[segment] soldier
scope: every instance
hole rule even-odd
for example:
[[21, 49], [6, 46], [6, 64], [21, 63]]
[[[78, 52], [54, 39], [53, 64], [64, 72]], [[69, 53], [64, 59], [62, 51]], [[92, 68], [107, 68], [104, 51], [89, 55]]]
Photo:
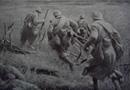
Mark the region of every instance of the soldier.
[[[82, 44], [85, 44], [85, 43], [90, 34], [90, 28], [85, 18], [85, 16], [83, 14], [81, 14], [79, 20], [77, 21], [77, 24], [78, 24], [78, 30], [79, 30], [78, 33], [79, 36], [83, 37], [84, 39], [81, 38], [77, 38]], [[87, 61], [89, 61], [94, 58], [92, 57], [91, 53], [93, 49], [93, 47], [91, 46], [86, 49], [89, 49], [89, 50], [85, 50], [85, 52], [87, 53]], [[86, 39], [86, 40], [85, 39]]]
[[87, 42], [85, 44], [84, 48], [91, 46], [93, 44], [95, 47], [92, 53], [92, 54], [94, 58], [84, 70], [82, 74], [83, 75], [89, 75], [93, 77], [94, 85], [94, 90], [98, 90], [97, 84], [97, 80], [104, 80], [105, 77], [110, 77], [112, 80], [113, 84], [114, 84], [116, 89], [114, 90], [121, 90], [121, 88], [119, 84], [119, 81], [120, 83], [122, 79], [123, 81], [123, 76], [120, 72], [115, 69], [117, 61], [117, 55], [115, 48], [113, 46], [113, 37], [111, 36], [113, 33], [115, 37], [116, 35], [116, 40], [121, 46], [121, 38], [119, 32], [113, 28], [110, 24], [104, 21], [103, 18], [102, 13], [98, 12], [94, 12], [92, 15], [92, 17], [94, 21], [91, 26], [91, 32]]
[[0, 90], [40, 90], [38, 87], [32, 84], [27, 83], [23, 74], [16, 68], [12, 66], [8, 65], [3, 65], [1, 62], [0, 64]]
[[55, 50], [56, 50], [59, 55], [59, 58], [64, 61], [68, 64], [69, 64], [69, 66], [71, 70], [72, 72], [74, 68], [73, 67], [74, 65], [72, 61], [68, 58], [67, 53], [67, 52], [70, 42], [72, 43], [73, 41], [73, 35], [71, 35], [75, 32], [76, 34], [78, 29], [76, 22], [75, 22], [72, 20], [62, 15], [60, 11], [56, 10], [56, 12], [55, 10], [53, 14], [55, 18], [55, 19], [50, 21], [50, 24], [48, 34], [48, 38], [50, 46]]
[[31, 49], [35, 49], [34, 48], [32, 45], [36, 39], [39, 33], [39, 30], [38, 25], [42, 23], [44, 23], [45, 20], [40, 17], [42, 16], [40, 16], [42, 13], [42, 11], [40, 7], [38, 7], [38, 8], [31, 12], [25, 17], [24, 21], [24, 25], [21, 31], [21, 47], [23, 47], [23, 46], [28, 39], [29, 45], [29, 46]]
[[[79, 32], [78, 34], [84, 38], [88, 38], [88, 37], [90, 33], [90, 29], [88, 24], [86, 20], [84, 15], [82, 15], [84, 14], [80, 15], [80, 17], [78, 21], [77, 21]], [[85, 43], [85, 40], [82, 40], [80, 37], [79, 40], [83, 43]]]

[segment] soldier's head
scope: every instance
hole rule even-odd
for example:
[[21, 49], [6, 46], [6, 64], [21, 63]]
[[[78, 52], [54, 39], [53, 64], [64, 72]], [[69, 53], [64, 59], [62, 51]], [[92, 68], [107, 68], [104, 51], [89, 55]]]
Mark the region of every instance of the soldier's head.
[[42, 9], [39, 7], [34, 10], [39, 14], [40, 14], [42, 13]]
[[80, 19], [85, 19], [85, 17], [82, 13], [82, 15], [80, 15]]
[[62, 14], [59, 10], [55, 10], [53, 13], [54, 17], [57, 18], [61, 18]]
[[97, 11], [96, 11], [92, 13], [92, 18], [94, 21], [97, 20], [103, 20], [103, 16], [101, 12]]

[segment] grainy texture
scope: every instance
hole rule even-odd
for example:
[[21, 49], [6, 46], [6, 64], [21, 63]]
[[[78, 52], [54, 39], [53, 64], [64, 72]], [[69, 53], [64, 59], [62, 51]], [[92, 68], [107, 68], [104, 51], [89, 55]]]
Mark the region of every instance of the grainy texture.
[[[23, 24], [23, 20], [27, 13], [32, 10], [39, 6], [42, 8], [43, 12], [44, 15], [46, 11], [49, 6], [49, 11], [46, 19], [46, 23], [43, 29], [44, 30], [46, 31], [48, 27], [49, 21], [53, 18], [52, 14], [55, 9], [59, 9], [65, 16], [71, 18], [76, 21], [77, 21], [82, 12], [85, 16], [89, 24], [91, 24], [92, 23], [91, 14], [93, 11], [98, 10], [102, 12], [104, 16], [105, 20], [112, 24], [120, 33], [123, 39], [123, 43], [125, 47], [125, 53], [121, 60], [119, 61], [119, 65], [117, 68], [123, 73], [125, 81], [124, 85], [122, 86], [123, 90], [129, 90], [130, 86], [130, 81], [129, 83], [130, 77], [130, 64], [123, 65], [126, 63], [130, 63], [130, 41], [130, 36], [129, 38], [130, 30], [130, 5], [129, 0], [115, 0], [116, 2], [112, 2], [113, 0], [95, 0], [91, 2], [91, 0], [87, 0], [86, 2], [80, 2], [80, 0], [77, 0], [77, 2], [68, 2], [65, 0], [63, 2], [55, 0], [55, 2], [51, 0], [42, 1], [40, 0], [39, 1], [35, 0], [26, 0], [26, 3], [21, 0], [13, 0], [15, 1], [9, 0], [0, 0], [0, 34], [1, 37], [4, 33], [4, 23], [7, 23], [8, 25], [12, 22], [14, 22], [14, 26], [12, 34], [12, 42], [19, 46], [20, 44], [20, 29], [22, 28]], [[59, 60], [55, 51], [51, 50], [49, 46], [48, 45], [47, 36], [45, 36], [45, 38], [42, 42], [40, 49], [37, 54], [27, 55], [16, 54], [8, 52], [4, 52], [0, 54], [0, 62], [5, 63], [12, 65], [16, 67], [22, 72], [23, 72], [28, 82], [35, 84], [44, 90], [47, 88], [50, 90], [67, 90], [71, 89], [78, 90], [91, 90], [89, 89], [93, 87], [90, 84], [92, 79], [88, 76], [85, 77], [81, 76], [81, 74], [83, 70], [83, 66], [75, 67], [75, 71], [76, 72], [72, 73], [69, 71], [69, 67], [63, 62]], [[61, 76], [58, 78], [53, 76], [40, 74], [36, 74], [35, 69], [39, 69], [44, 68], [50, 70], [59, 71], [58, 76]], [[102, 90], [114, 90], [113, 86], [108, 78], [106, 78], [104, 82], [100, 81], [99, 82], [99, 89]], [[71, 46], [69, 50], [74, 52], [78, 54], [78, 53], [75, 48]], [[74, 56], [70, 55], [71, 60], [73, 61], [77, 59]], [[34, 71], [29, 70], [34, 67]], [[26, 48], [26, 44], [25, 47], [23, 48]], [[11, 21], [10, 19], [11, 16]]]

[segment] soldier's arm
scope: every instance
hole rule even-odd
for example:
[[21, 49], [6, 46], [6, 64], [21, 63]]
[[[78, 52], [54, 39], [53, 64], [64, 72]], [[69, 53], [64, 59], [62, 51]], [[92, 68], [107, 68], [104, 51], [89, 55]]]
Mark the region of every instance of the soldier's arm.
[[70, 19], [69, 18], [70, 25], [75, 33], [78, 33], [78, 24], [74, 21]]
[[38, 25], [36, 24], [41, 24], [41, 23], [45, 22], [45, 19], [38, 19], [38, 15], [36, 14], [34, 14], [33, 17], [33, 24]]
[[77, 21], [78, 29], [79, 27], [79, 21]]
[[90, 31], [91, 33], [90, 26], [87, 22], [86, 20], [86, 28], [90, 34]]
[[54, 36], [53, 34], [53, 30], [54, 24], [51, 19], [49, 26], [47, 33], [48, 37], [48, 40], [52, 40]]
[[121, 36], [119, 32], [113, 28], [114, 37], [115, 37], [118, 43], [122, 43], [122, 41]]
[[98, 35], [98, 31], [96, 26], [92, 25], [91, 27], [91, 31], [90, 35], [85, 44], [84, 47], [85, 48], [91, 45], [95, 42], [96, 39], [97, 41]]

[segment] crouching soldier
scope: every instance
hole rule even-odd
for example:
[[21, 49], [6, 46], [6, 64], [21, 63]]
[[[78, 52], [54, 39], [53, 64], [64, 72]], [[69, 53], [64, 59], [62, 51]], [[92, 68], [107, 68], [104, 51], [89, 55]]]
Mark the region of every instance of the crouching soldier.
[[[121, 90], [120, 83], [123, 79], [123, 75], [118, 71], [116, 69], [115, 70], [118, 59], [122, 56], [123, 49], [121, 45], [121, 38], [119, 32], [113, 28], [110, 24], [104, 21], [103, 18], [102, 13], [98, 12], [94, 12], [92, 15], [92, 17], [94, 21], [91, 26], [91, 32], [89, 37], [85, 44], [84, 48], [88, 47], [92, 45], [94, 45], [95, 46], [93, 52], [92, 50], [92, 54], [94, 58], [84, 70], [83, 75], [89, 75], [93, 77], [94, 85], [94, 90], [98, 90], [97, 83], [98, 85], [97, 80], [104, 80], [106, 76], [107, 77], [111, 78], [113, 83], [115, 87], [115, 90]], [[120, 48], [119, 51], [116, 47]]]
[[73, 38], [73, 32], [77, 33], [78, 28], [76, 22], [75, 22], [72, 20], [62, 15], [60, 11], [56, 10], [56, 12], [55, 10], [53, 14], [55, 18], [55, 19], [50, 21], [50, 24], [48, 33], [48, 37], [49, 43], [52, 48], [52, 49], [56, 50], [59, 55], [59, 58], [64, 61], [68, 64], [71, 70], [72, 72], [74, 68], [73, 69], [74, 64], [73, 63], [69, 58], [67, 55], [67, 52], [70, 42], [73, 43], [74, 39]]
[[34, 85], [27, 82], [26, 81], [24, 75], [16, 68], [12, 66], [8, 65], [3, 65], [1, 62], [0, 65], [0, 90], [40, 90], [38, 87]]
[[40, 7], [38, 7], [38, 8], [26, 15], [25, 19], [24, 20], [24, 25], [21, 31], [21, 47], [23, 47], [23, 46], [26, 42], [27, 40], [29, 43], [29, 48], [34, 49], [34, 47], [32, 46], [37, 37], [39, 33], [39, 29], [40, 29], [38, 26], [39, 24], [44, 23], [45, 20], [40, 17], [42, 16], [40, 16], [42, 13], [42, 11]]

